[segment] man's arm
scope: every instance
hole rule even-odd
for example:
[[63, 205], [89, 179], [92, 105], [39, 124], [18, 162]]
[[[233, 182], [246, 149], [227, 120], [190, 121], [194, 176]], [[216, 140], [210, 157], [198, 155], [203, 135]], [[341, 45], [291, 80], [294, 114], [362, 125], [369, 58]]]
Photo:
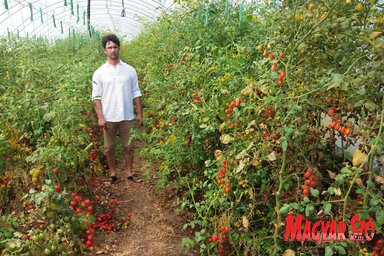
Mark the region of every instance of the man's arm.
[[95, 110], [97, 114], [98, 118], [98, 125], [103, 127], [108, 128], [108, 123], [105, 119], [102, 112], [102, 107], [101, 100], [97, 99], [92, 100], [95, 102]]
[[134, 104], [136, 107], [137, 113], [136, 120], [139, 128], [140, 126], [141, 128], [142, 122], [142, 117], [143, 119], [142, 112], [142, 106], [141, 97], [137, 97], [133, 99]]

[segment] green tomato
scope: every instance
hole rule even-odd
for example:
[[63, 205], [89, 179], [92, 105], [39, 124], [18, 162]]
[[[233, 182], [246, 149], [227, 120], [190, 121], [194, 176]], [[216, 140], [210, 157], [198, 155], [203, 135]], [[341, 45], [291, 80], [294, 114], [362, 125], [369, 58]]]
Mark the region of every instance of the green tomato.
[[47, 255], [51, 254], [51, 250], [48, 248], [47, 248], [44, 250], [44, 254]]
[[56, 245], [52, 245], [51, 248], [52, 253], [53, 252], [57, 250], [57, 246]]

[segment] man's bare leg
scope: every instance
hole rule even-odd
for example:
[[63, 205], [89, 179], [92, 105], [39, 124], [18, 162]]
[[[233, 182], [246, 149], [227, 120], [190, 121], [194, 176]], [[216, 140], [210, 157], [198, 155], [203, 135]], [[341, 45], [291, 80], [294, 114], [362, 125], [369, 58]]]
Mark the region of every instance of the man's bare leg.
[[116, 167], [115, 152], [110, 152], [107, 156], [107, 161], [109, 168], [109, 175], [112, 176], [116, 176]]
[[130, 154], [125, 157], [125, 170], [127, 171], [127, 175], [128, 177], [132, 175], [133, 159], [133, 154]]

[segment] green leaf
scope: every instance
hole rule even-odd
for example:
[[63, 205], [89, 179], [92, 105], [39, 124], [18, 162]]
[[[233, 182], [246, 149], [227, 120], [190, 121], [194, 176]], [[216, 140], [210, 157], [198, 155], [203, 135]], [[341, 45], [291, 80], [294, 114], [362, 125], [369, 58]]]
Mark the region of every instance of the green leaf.
[[381, 209], [377, 209], [376, 212], [376, 221], [380, 224], [377, 226], [382, 226], [380, 225], [384, 224], [384, 213]]
[[367, 187], [371, 189], [376, 189], [376, 187], [375, 183], [369, 180], [367, 182]]
[[295, 203], [291, 204], [292, 208], [296, 210], [297, 210], [301, 207], [300, 206], [298, 203]]
[[290, 183], [285, 183], [284, 182], [283, 187], [286, 191], [288, 191], [291, 185]]
[[328, 245], [325, 249], [325, 256], [329, 256], [333, 255], [333, 251], [331, 247], [329, 246]]
[[353, 174], [351, 170], [350, 170], [346, 167], [345, 167], [341, 169], [340, 172], [341, 174], [352, 175]]
[[29, 194], [33, 194], [37, 192], [34, 188], [32, 188], [29, 190]]
[[327, 214], [330, 212], [332, 208], [332, 204], [330, 203], [325, 202], [323, 206], [324, 210], [324, 213]]
[[280, 209], [280, 211], [279, 209], [280, 214], [284, 214], [288, 212], [292, 208], [291, 205], [287, 204], [284, 204]]
[[344, 247], [340, 246], [336, 246], [337, 251], [342, 255], [346, 255], [346, 251], [345, 251]]
[[336, 83], [340, 83], [344, 82], [343, 77], [341, 74], [333, 73], [332, 76], [333, 76], [331, 82]]
[[335, 193], [335, 189], [333, 187], [329, 187], [328, 190], [327, 190], [330, 195], [333, 195]]
[[319, 190], [311, 188], [310, 187], [310, 191], [313, 196], [318, 197], [319, 193]]
[[183, 239], [182, 237], [181, 246], [184, 246], [182, 247], [187, 248], [189, 249], [194, 247], [194, 240], [188, 237], [184, 237]]
[[336, 177], [336, 182], [341, 185], [344, 184], [344, 176], [342, 174], [338, 174]]
[[365, 109], [366, 107], [370, 112], [374, 112], [377, 108], [377, 105], [371, 101], [367, 101], [364, 105]]
[[370, 204], [370, 205], [374, 207], [378, 205], [379, 204], [379, 200], [375, 197], [373, 197], [372, 199], [371, 197]]
[[339, 188], [335, 188], [335, 194], [338, 196], [342, 195], [341, 194], [341, 189]]
[[288, 143], [286, 139], [283, 139], [282, 142], [282, 148], [285, 153], [286, 149], [287, 151]]
[[309, 204], [307, 206], [306, 205], [305, 214], [307, 217], [310, 216], [311, 213], [314, 209], [313, 205]]

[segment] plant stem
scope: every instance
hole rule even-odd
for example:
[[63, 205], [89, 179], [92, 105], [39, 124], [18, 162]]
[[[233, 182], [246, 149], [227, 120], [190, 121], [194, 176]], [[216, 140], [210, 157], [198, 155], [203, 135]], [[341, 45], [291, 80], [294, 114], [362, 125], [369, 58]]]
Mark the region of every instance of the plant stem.
[[[374, 154], [376, 150], [376, 146], [378, 143], [379, 139], [377, 139], [376, 142], [372, 148], [371, 146], [371, 151], [373, 151], [373, 152], [370, 156], [369, 161], [368, 172], [369, 174], [367, 184], [367, 188], [364, 195], [363, 204], [363, 209], [366, 209], [367, 207], [369, 196], [369, 192], [373, 178], [374, 174], [373, 164]], [[378, 135], [377, 138], [380, 138], [382, 131], [384, 120], [384, 111], [382, 108], [381, 118]], [[382, 106], [384, 106], [384, 97], [383, 95], [382, 102]]]
[[279, 229], [282, 223], [281, 216], [279, 212], [281, 203], [280, 200], [280, 194], [283, 188], [284, 178], [283, 179], [283, 174], [285, 170], [286, 164], [286, 150], [283, 150], [283, 156], [282, 165], [279, 174], [279, 186], [278, 190], [275, 194], [276, 203], [275, 210], [277, 216], [274, 233], [273, 237], [274, 241], [274, 248], [272, 256], [273, 255], [277, 255], [277, 253], [279, 249], [277, 240], [278, 238]]
[[[368, 159], [370, 159], [372, 154], [375, 152], [380, 139], [379, 139], [381, 135], [384, 121], [384, 108], [383, 110], [384, 102], [384, 95], [382, 98], [382, 104], [381, 117], [378, 135], [377, 136], [378, 139], [375, 141], [374, 145], [372, 145], [370, 150], [367, 156]], [[348, 198], [354, 184], [357, 178], [362, 174], [358, 172], [360, 168], [361, 169], [364, 164], [364, 162], [360, 164], [360, 165], [355, 172], [355, 173], [354, 177], [344, 198], [343, 211], [343, 220], [345, 220], [346, 210], [348, 202]], [[364, 201], [366, 202], [369, 191], [369, 186], [368, 186], [364, 197]], [[370, 177], [372, 176], [373, 178], [373, 168], [370, 168], [369, 173]]]

